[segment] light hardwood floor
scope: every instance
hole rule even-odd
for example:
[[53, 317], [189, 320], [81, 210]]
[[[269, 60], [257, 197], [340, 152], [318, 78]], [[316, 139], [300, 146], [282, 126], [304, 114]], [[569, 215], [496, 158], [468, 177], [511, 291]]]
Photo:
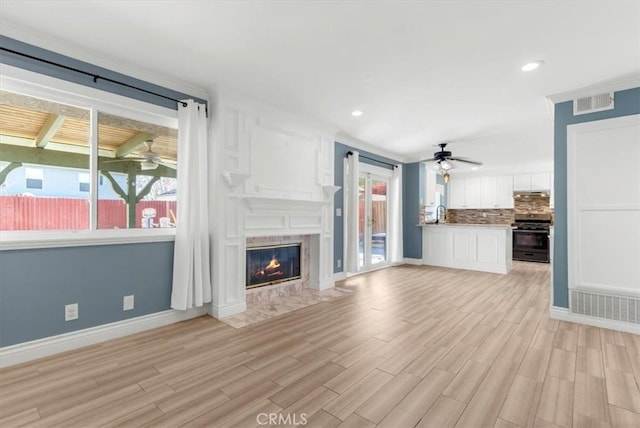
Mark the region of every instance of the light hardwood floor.
[[210, 317], [204, 317], [0, 371], [0, 426], [84, 427], [111, 426], [173, 427], [177, 426], [246, 427], [264, 426], [270, 414], [284, 418], [282, 425], [306, 422], [307, 427], [519, 427], [640, 427], [640, 336], [549, 320], [549, 265], [518, 263], [510, 274], [502, 275], [426, 267], [402, 266], [353, 277], [340, 285], [356, 292], [237, 330]]

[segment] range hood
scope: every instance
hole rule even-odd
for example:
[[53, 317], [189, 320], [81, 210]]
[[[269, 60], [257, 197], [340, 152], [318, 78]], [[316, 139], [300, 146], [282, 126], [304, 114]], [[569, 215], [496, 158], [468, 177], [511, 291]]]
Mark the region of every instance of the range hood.
[[550, 195], [550, 191], [548, 190], [542, 190], [540, 191], [515, 191], [513, 195], [515, 199], [519, 198], [524, 199], [534, 197], [549, 197]]

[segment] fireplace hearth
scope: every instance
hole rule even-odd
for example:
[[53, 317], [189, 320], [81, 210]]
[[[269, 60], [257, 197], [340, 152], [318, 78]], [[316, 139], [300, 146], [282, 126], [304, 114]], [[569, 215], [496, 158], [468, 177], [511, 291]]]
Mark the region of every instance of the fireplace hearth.
[[246, 254], [246, 288], [248, 289], [287, 282], [301, 278], [301, 243], [290, 244], [248, 248]]

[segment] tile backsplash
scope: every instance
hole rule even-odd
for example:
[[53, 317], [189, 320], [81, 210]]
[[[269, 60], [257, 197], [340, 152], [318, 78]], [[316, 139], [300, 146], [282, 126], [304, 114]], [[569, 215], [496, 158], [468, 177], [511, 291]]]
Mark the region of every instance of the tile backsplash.
[[478, 224], [510, 224], [514, 222], [515, 209], [448, 209], [447, 213], [446, 223], [453, 223]]
[[547, 196], [532, 195], [524, 197], [514, 198], [514, 204], [515, 212], [519, 214], [534, 213], [547, 213], [552, 214], [554, 210], [550, 208], [550, 198]]
[[447, 210], [447, 223], [486, 224], [510, 224], [514, 222], [515, 214], [540, 213], [547, 213], [552, 215], [553, 222], [553, 210], [550, 206], [549, 196], [532, 195], [524, 197], [514, 198], [514, 209], [451, 209]]

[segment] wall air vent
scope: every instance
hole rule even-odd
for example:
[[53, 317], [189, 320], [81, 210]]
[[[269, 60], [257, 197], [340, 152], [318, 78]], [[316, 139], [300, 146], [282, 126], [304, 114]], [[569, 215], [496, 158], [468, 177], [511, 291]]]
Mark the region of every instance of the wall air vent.
[[576, 290], [571, 290], [571, 299], [570, 310], [572, 313], [590, 316], [600, 318], [636, 324], [640, 324], [640, 299], [631, 297], [623, 296], [608, 295], [591, 292], [587, 292]]
[[573, 114], [578, 115], [613, 109], [614, 107], [614, 98], [613, 93], [604, 93], [591, 96], [579, 98], [573, 101]]

